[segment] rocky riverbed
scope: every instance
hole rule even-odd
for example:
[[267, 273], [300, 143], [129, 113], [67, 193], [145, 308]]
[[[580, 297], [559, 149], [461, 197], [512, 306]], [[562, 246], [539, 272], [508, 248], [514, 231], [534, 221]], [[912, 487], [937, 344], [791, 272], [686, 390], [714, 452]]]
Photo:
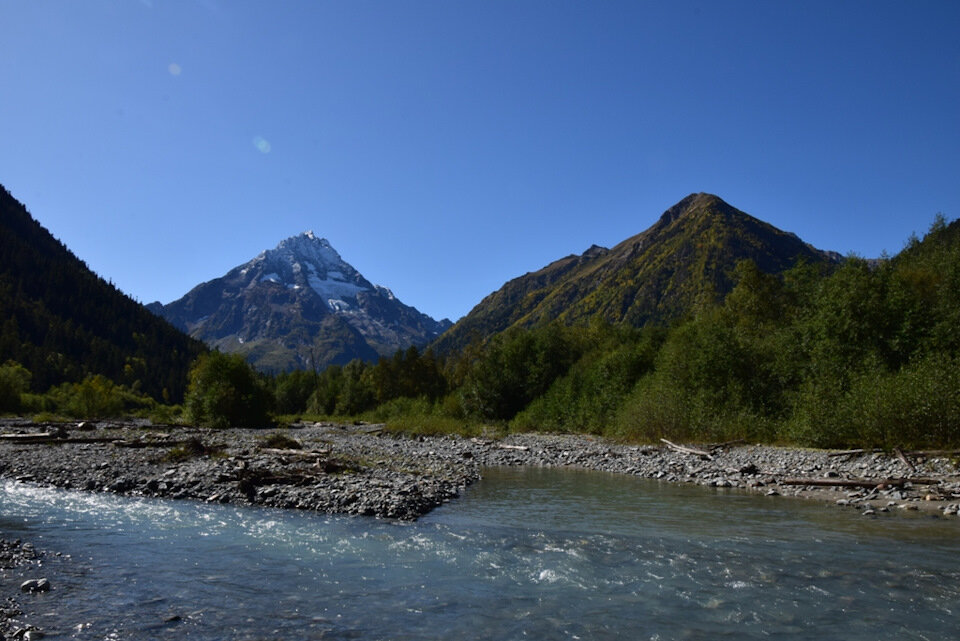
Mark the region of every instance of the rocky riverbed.
[[65, 488], [122, 494], [311, 510], [412, 520], [456, 496], [481, 475], [482, 467], [509, 465], [568, 466], [780, 496], [798, 496], [827, 500], [874, 513], [923, 510], [954, 517], [960, 506], [960, 478], [954, 457], [931, 454], [890, 455], [878, 452], [835, 452], [755, 445], [691, 446], [687, 452], [667, 445], [651, 446], [624, 445], [588, 436], [529, 434], [511, 435], [501, 439], [395, 436], [376, 425], [298, 424], [279, 430], [241, 430], [213, 431], [182, 427], [108, 423], [43, 425], [9, 422], [0, 426], [0, 477]]
[[[23, 584], [27, 588], [20, 591], [30, 593], [29, 588], [34, 585], [39, 587], [41, 579], [26, 577], [37, 572], [42, 561], [43, 553], [37, 550], [29, 543], [22, 543], [19, 539], [15, 540], [0, 539], [0, 571], [4, 584]], [[41, 638], [41, 633], [32, 625], [22, 620], [22, 611], [18, 596], [13, 594], [2, 594], [0, 604], [0, 639], [23, 639], [27, 640]]]
[[456, 496], [481, 475], [482, 467], [508, 465], [568, 466], [779, 496], [816, 498], [874, 513], [922, 510], [955, 517], [960, 506], [960, 474], [951, 456], [929, 454], [889, 455], [878, 452], [834, 452], [742, 444], [708, 447], [696, 446], [685, 452], [667, 445], [651, 446], [624, 445], [589, 436], [520, 434], [498, 439], [451, 437], [410, 438], [390, 434], [377, 425], [301, 424], [278, 430], [245, 430], [209, 431], [194, 428], [107, 423], [43, 425], [9, 421], [0, 426], [0, 477], [70, 489], [248, 505], [258, 505], [412, 520]]

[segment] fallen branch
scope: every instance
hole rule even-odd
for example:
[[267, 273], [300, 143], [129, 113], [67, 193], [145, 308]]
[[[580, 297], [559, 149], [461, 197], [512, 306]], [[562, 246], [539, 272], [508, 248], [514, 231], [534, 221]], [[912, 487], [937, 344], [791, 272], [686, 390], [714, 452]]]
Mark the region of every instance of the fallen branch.
[[0, 440], [16, 443], [29, 444], [53, 442], [60, 440], [54, 433], [34, 433], [32, 434], [6, 434], [0, 435]]
[[901, 487], [908, 483], [920, 485], [936, 485], [941, 483], [941, 479], [907, 477], [909, 478], [863, 479], [824, 479], [800, 478], [784, 479], [778, 482], [783, 485], [798, 486], [850, 487], [872, 488], [893, 487]]
[[846, 450], [835, 452], [828, 453], [827, 456], [830, 457], [849, 456], [861, 454], [874, 453], [883, 451], [879, 449], [852, 449], [850, 450]]
[[912, 451], [906, 452], [907, 455], [912, 456], [947, 456], [960, 455], [960, 450], [920, 450], [916, 451]]
[[916, 468], [903, 452], [899, 448], [895, 448], [894, 451], [897, 456], [906, 466], [911, 473], [916, 473]]
[[310, 458], [310, 459], [323, 457], [330, 454], [330, 450], [307, 450], [287, 449], [265, 448], [261, 448], [259, 452], [267, 454], [297, 458]]
[[662, 438], [660, 440], [666, 444], [669, 448], [678, 452], [698, 456], [708, 460], [712, 460], [711, 454], [705, 451], [678, 445], [666, 439]]

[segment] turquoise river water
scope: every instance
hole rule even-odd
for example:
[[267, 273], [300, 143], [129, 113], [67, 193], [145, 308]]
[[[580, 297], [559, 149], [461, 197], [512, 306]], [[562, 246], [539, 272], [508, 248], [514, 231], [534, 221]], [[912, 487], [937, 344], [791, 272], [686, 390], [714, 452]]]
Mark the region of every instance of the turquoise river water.
[[960, 640], [960, 520], [929, 517], [867, 516], [820, 503], [658, 483], [609, 474], [551, 469], [491, 469], [459, 498], [414, 523], [80, 493], [5, 482], [0, 485], [0, 536], [32, 541], [37, 547], [62, 552], [28, 574], [50, 578], [54, 591], [20, 599], [29, 621], [42, 627], [50, 639], [585, 639], [841, 639], [845, 641], [888, 639]]

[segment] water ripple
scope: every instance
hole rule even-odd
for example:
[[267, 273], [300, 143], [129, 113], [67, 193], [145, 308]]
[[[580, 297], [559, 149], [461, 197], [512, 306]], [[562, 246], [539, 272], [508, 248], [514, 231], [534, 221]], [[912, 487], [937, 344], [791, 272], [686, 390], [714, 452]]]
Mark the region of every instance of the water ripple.
[[960, 543], [955, 522], [865, 520], [831, 506], [736, 496], [736, 519], [725, 497], [705, 489], [668, 486], [608, 475], [541, 470], [491, 471], [461, 499], [414, 523], [87, 494], [6, 482], [0, 485], [0, 531], [70, 555], [46, 561], [56, 590], [31, 603], [29, 615], [55, 639], [275, 639], [514, 639], [724, 639], [856, 639], [947, 638], [954, 634], [954, 612], [960, 599]]

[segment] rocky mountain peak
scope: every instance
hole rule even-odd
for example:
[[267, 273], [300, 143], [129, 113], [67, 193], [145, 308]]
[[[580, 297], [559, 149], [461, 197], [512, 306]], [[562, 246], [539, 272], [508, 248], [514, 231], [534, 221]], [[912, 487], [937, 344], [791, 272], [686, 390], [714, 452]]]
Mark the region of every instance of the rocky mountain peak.
[[663, 225], [672, 223], [682, 218], [695, 215], [706, 210], [719, 210], [723, 212], [734, 211], [734, 208], [717, 196], [708, 193], [701, 192], [690, 194], [665, 211], [658, 222]]
[[307, 231], [286, 239], [220, 278], [199, 285], [178, 301], [152, 309], [188, 333], [223, 351], [246, 353], [251, 361], [263, 369], [277, 370], [312, 366], [306, 359], [315, 357], [318, 364], [345, 363], [353, 358], [373, 359], [413, 345], [425, 345], [450, 325], [449, 321], [439, 322], [400, 302], [388, 288], [373, 284], [342, 258], [327, 239]]

